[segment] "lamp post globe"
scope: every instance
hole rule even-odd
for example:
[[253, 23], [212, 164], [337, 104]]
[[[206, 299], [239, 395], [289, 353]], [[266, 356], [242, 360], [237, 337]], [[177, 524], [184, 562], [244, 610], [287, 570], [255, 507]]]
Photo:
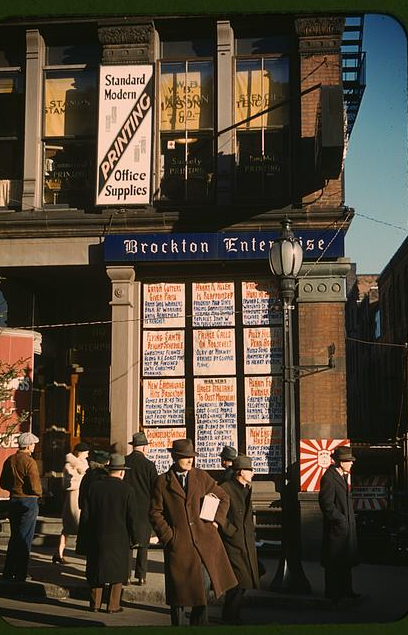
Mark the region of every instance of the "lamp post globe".
[[283, 411], [282, 434], [282, 465], [281, 494], [282, 516], [282, 553], [275, 576], [271, 584], [272, 590], [299, 593], [310, 593], [311, 588], [303, 570], [301, 560], [301, 527], [300, 508], [298, 498], [299, 485], [298, 466], [298, 444], [296, 423], [295, 382], [293, 359], [293, 334], [292, 323], [293, 301], [295, 297], [296, 279], [303, 263], [303, 249], [291, 230], [291, 221], [287, 218], [282, 221], [282, 230], [280, 238], [272, 244], [269, 255], [269, 262], [272, 273], [278, 278], [283, 315], [282, 364], [282, 389]]

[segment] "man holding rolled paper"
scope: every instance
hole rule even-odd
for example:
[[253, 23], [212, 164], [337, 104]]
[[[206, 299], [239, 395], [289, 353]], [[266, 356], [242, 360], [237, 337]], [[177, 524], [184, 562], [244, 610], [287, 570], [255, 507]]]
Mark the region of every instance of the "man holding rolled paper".
[[225, 524], [229, 501], [228, 496], [206, 472], [193, 466], [194, 458], [197, 454], [190, 439], [178, 439], [174, 441], [170, 450], [174, 463], [168, 471], [157, 478], [153, 492], [150, 510], [150, 521], [164, 549], [166, 597], [167, 604], [171, 606], [171, 623], [176, 626], [186, 624], [185, 607], [192, 607], [190, 618], [190, 625], [208, 625], [207, 602], [208, 593], [211, 587], [216, 597], [220, 596], [227, 590], [236, 586], [237, 581], [217, 529], [219, 524]]

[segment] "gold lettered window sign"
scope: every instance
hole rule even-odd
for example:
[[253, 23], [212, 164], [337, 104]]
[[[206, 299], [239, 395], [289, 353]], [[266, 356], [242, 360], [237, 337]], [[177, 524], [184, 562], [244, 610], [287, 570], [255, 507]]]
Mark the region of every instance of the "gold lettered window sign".
[[161, 131], [178, 131], [212, 129], [213, 95], [212, 62], [198, 62], [196, 63], [178, 64], [163, 63], [161, 69], [160, 93]]
[[85, 71], [78, 73], [49, 73], [45, 80], [44, 133], [46, 137], [83, 136], [95, 133], [96, 125], [96, 75], [91, 71]]

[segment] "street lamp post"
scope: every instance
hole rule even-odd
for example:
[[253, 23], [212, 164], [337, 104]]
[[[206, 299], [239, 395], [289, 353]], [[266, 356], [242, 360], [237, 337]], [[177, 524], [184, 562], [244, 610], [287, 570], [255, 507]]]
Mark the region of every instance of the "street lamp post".
[[295, 390], [295, 378], [293, 360], [293, 344], [292, 313], [294, 306], [296, 280], [303, 261], [303, 250], [298, 240], [294, 237], [289, 218], [282, 221], [282, 232], [280, 238], [271, 247], [269, 257], [271, 271], [279, 280], [283, 314], [282, 380], [283, 394], [282, 457], [282, 476], [281, 493], [282, 515], [282, 553], [276, 574], [271, 584], [271, 590], [299, 593], [309, 593], [311, 589], [302, 567], [301, 558], [301, 527], [300, 508], [298, 498], [299, 483], [298, 464], [298, 449], [296, 423]]

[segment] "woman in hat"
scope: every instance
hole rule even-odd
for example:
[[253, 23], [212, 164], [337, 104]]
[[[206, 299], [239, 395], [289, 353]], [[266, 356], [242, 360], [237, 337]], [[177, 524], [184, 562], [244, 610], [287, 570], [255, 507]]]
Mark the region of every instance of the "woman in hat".
[[230, 504], [224, 524], [218, 527], [238, 583], [237, 587], [227, 590], [223, 610], [223, 621], [228, 624], [241, 624], [240, 615], [242, 599], [246, 589], [259, 588], [259, 581], [258, 562], [255, 541], [255, 530], [252, 518], [251, 484], [253, 476], [253, 470], [251, 458], [244, 455], [239, 455], [232, 462], [233, 478], [221, 485], [230, 498]]
[[79, 500], [79, 490], [82, 479], [89, 466], [87, 459], [89, 452], [89, 446], [81, 442], [74, 446], [72, 453], [67, 453], [62, 478], [62, 487], [65, 493], [62, 514], [62, 522], [63, 526], [58, 547], [58, 553], [53, 555], [52, 562], [55, 564], [65, 564], [64, 552], [68, 536], [73, 535], [77, 535], [80, 515]]
[[320, 485], [319, 502], [323, 517], [322, 565], [325, 569], [325, 596], [337, 604], [344, 598], [355, 598], [359, 596], [352, 590], [352, 567], [358, 563], [357, 550], [357, 539], [355, 519], [349, 483], [349, 477], [353, 463], [355, 459], [349, 446], [338, 446], [331, 455], [334, 462], [326, 471], [322, 477]]

